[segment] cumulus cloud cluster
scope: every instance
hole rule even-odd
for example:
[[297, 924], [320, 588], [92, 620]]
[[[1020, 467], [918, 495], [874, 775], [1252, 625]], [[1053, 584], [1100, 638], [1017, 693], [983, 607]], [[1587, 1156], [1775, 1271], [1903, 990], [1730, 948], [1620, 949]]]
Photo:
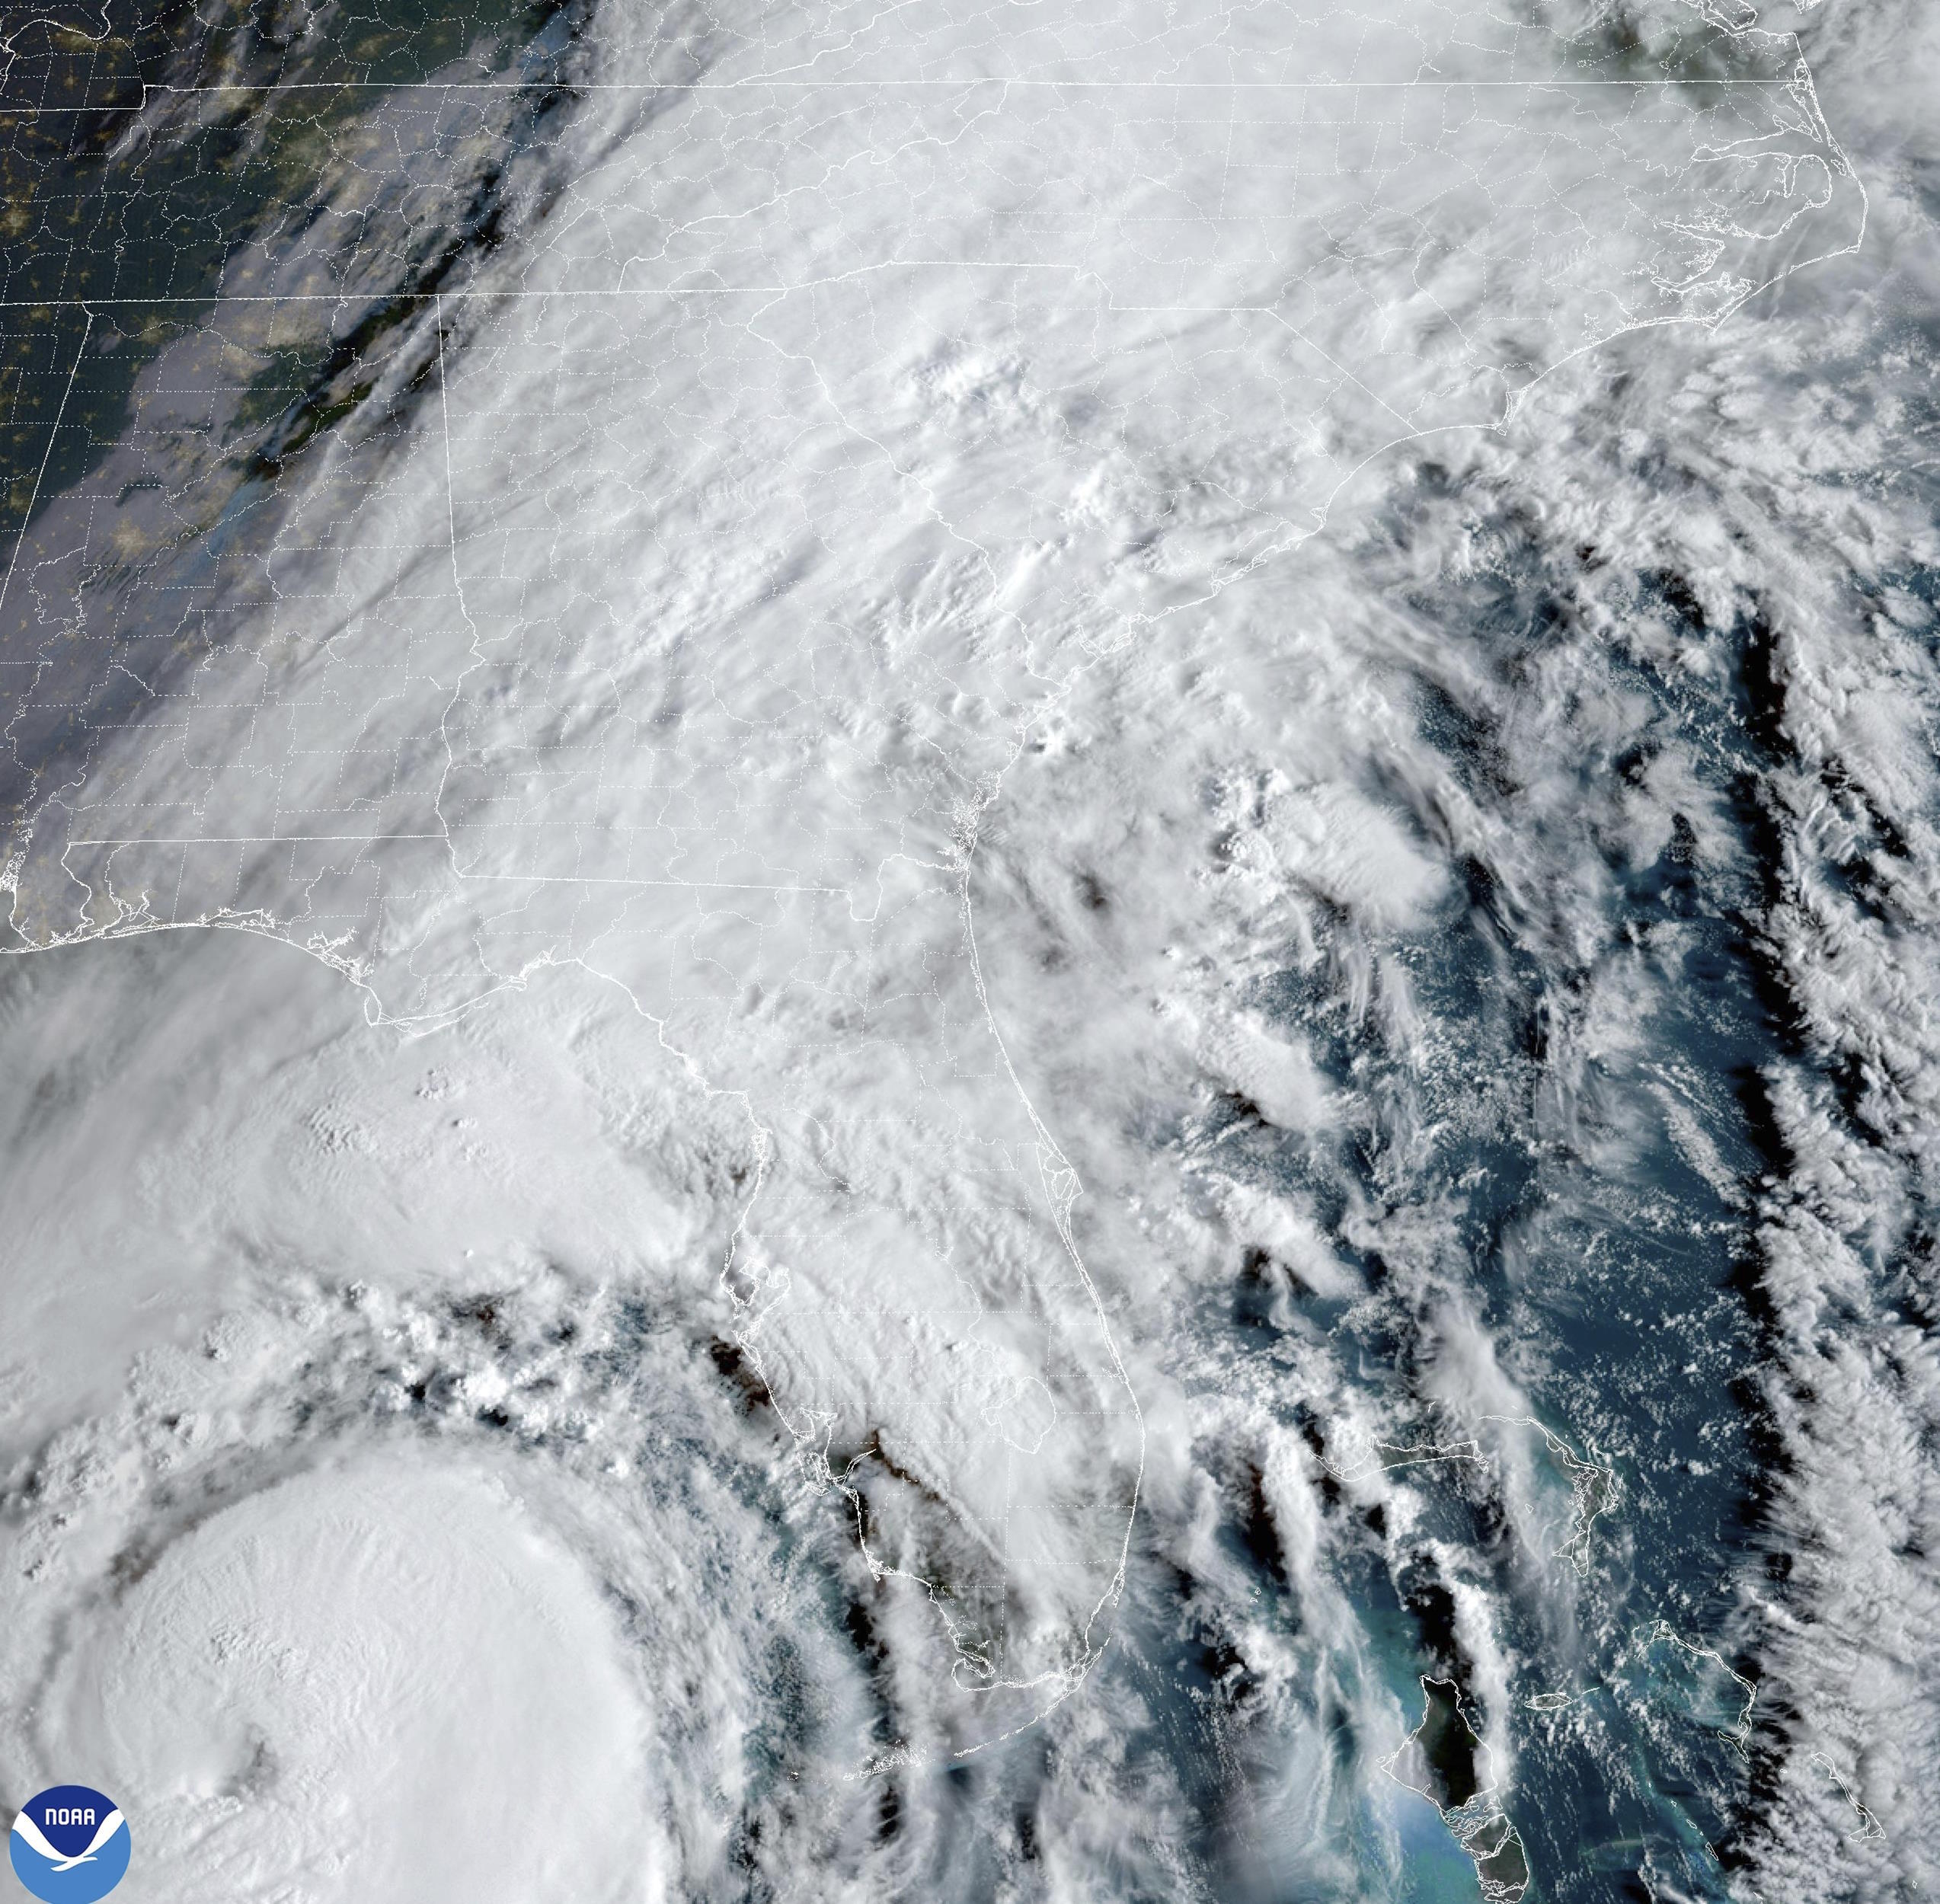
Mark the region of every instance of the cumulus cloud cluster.
[[[36, 500], [0, 602], [10, 690], [9, 1127], [7, 1672], [31, 1695], [0, 1740], [10, 1791], [85, 1756], [142, 1830], [161, 1894], [450, 1895], [1402, 1897], [1437, 1869], [1491, 1895], [1899, 1898], [1932, 1876], [1930, 1238], [1933, 583], [1930, 156], [1910, 129], [1935, 50], [1886, 7], [1801, 12], [1661, 5], [1290, 8], [1195, 24], [1141, 10], [561, 13], [530, 47], [481, 34], [367, 107], [260, 120], [269, 191], [207, 312], [78, 305], [59, 321], [94, 451]], [[190, 150], [209, 126], [157, 90], [142, 151]], [[103, 339], [142, 353], [114, 430]]]

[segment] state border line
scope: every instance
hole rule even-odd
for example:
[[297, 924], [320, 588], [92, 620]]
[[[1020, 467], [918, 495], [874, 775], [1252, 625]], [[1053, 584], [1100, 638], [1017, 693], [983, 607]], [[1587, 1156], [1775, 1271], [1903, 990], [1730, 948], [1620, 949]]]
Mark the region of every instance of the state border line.
[[[821, 93], [839, 88], [887, 91], [908, 89], [960, 91], [980, 88], [1061, 91], [1139, 91], [1224, 94], [1390, 90], [1645, 89], [1766, 88], [1788, 90], [1792, 77], [1582, 78], [1561, 78], [1293, 80], [1233, 80], [1082, 79], [1001, 75], [974, 75], [955, 77], [829, 77], [803, 79], [757, 77], [722, 81], [586, 81], [570, 85], [574, 94], [738, 92], [765, 89]], [[145, 81], [140, 104], [18, 105], [0, 108], [0, 118], [30, 117], [42, 114], [136, 112], [145, 110], [151, 94], [191, 97], [232, 93], [268, 96], [296, 93], [350, 91], [515, 94], [529, 91], [534, 81], [529, 78], [477, 81], [344, 79], [273, 82], [218, 82], [202, 87]]]

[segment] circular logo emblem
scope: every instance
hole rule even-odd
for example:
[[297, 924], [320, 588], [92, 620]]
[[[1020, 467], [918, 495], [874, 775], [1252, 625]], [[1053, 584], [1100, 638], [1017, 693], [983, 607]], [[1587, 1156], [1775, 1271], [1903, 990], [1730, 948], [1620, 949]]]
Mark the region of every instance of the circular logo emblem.
[[130, 1858], [129, 1835], [122, 1814], [104, 1794], [84, 1786], [62, 1785], [48, 1788], [27, 1801], [14, 1819], [8, 1844], [14, 1872], [29, 1893], [50, 1904], [90, 1904], [112, 1892], [126, 1873]]

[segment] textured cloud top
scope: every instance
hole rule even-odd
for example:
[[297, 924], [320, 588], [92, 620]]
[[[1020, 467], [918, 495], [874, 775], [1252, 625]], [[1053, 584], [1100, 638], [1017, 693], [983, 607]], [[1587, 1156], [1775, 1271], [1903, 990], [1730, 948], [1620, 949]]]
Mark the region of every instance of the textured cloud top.
[[72, 1772], [114, 1792], [165, 1896], [1914, 1897], [1936, 1869], [1919, 1796], [1940, 1756], [1931, 1652], [1930, 898], [1935, 843], [1930, 26], [1882, 4], [1459, 4], [545, 8], [465, 16], [110, 5], [0, 41], [8, 474], [0, 625], [7, 1243], [4, 1794]]

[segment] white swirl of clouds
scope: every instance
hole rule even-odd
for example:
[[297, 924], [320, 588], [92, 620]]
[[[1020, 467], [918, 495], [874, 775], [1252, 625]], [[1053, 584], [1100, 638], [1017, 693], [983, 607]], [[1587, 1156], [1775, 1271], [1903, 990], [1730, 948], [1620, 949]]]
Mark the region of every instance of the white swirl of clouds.
[[[1421, 1717], [1373, 1606], [1442, 1650], [1545, 1885], [1569, 1869], [1523, 1800], [1545, 1741], [1622, 1719], [1607, 1690], [1641, 1621], [1674, 1614], [1759, 1666], [1756, 1807], [1727, 1818], [1750, 1896], [1911, 1896], [1931, 1876], [1929, 1401], [1917, 1238], [1929, 1141], [1930, 609], [1908, 584], [1933, 561], [1928, 343], [1882, 306], [1932, 292], [1923, 151], [1887, 164], [1858, 126], [1902, 126], [1917, 102], [1875, 88], [1884, 10], [1801, 15], [1811, 73], [1741, 8], [1302, 15], [1238, 50], [1212, 32], [1098, 10], [1005, 34], [934, 18], [602, 17], [594, 89], [559, 149], [533, 158], [569, 184], [471, 289], [423, 314], [428, 392], [397, 430], [325, 445], [273, 498], [274, 526], [199, 598], [237, 632], [207, 642], [186, 685], [77, 759], [49, 762], [10, 877], [20, 947], [225, 923], [291, 941], [324, 965], [290, 980], [277, 947], [204, 964], [122, 952], [92, 986], [18, 968], [18, 1074], [51, 1081], [13, 1139], [18, 1362], [8, 1674], [43, 1689], [12, 1763], [97, 1751], [159, 1823], [167, 1883], [418, 1894], [513, 1871], [579, 1895], [732, 1895], [752, 1871], [828, 1895], [1400, 1893], [1427, 1827], [1381, 1769]], [[1773, 1471], [1760, 1538], [1794, 1558], [1692, 1590], [1690, 1605], [1632, 1605], [1670, 1478], [1622, 1393], [1562, 1369], [1555, 1292], [1584, 1309], [1641, 1304], [1639, 1241], [1754, 1219]], [[1660, 865], [1768, 947], [1793, 1043], [1765, 1070], [1769, 1155], [1748, 1168], [1730, 1085], [1667, 1033], [1696, 928], [1625, 932], [1625, 880]], [[105, 493], [56, 499], [21, 558], [25, 611], [52, 631], [111, 586], [73, 548]], [[1592, 1442], [1623, 1468], [1637, 1515], [1587, 1522], [1557, 1452]], [[1724, 1302], [1685, 1321], [1657, 1378], [1689, 1368], [1724, 1399]], [[1368, 85], [1344, 123], [1253, 85], [1261, 67]], [[1648, 53], [1743, 84], [1588, 94]], [[1652, 1690], [1639, 1727], [1743, 1795]], [[563, 1838], [513, 1816], [588, 1781]], [[381, 1758], [463, 1760], [413, 1800]], [[1668, 1193], [1652, 1148], [1667, 1130], [1693, 1187]], [[1490, 1182], [1533, 1187], [1495, 1231]]]

